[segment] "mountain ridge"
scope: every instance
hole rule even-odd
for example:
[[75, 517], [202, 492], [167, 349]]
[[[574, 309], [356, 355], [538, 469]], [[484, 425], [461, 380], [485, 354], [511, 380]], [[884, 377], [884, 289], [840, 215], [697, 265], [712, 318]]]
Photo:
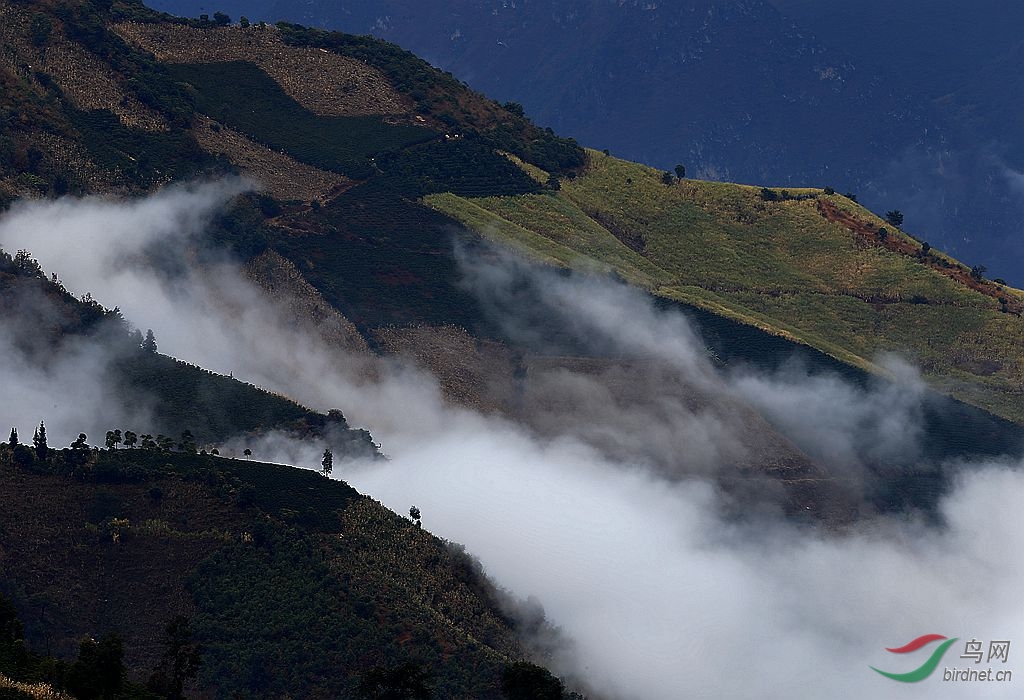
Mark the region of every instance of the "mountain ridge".
[[[232, 196], [181, 256], [201, 269], [226, 258], [283, 308], [294, 326], [380, 371], [376, 360], [410, 360], [436, 377], [443, 400], [551, 439], [565, 429], [596, 455], [638, 460], [670, 484], [705, 475], [729, 497], [737, 520], [764, 506], [829, 529], [841, 529], [866, 512], [931, 511], [960, 466], [916, 471], [918, 464], [1015, 453], [1022, 447], [1019, 367], [1005, 350], [1019, 339], [1021, 292], [985, 277], [830, 189], [747, 186], [701, 181], [617, 159], [529, 123], [515, 103], [499, 105], [391, 44], [291, 25], [234, 27], [219, 19], [172, 21], [128, 0], [56, 3], [0, 1], [12, 50], [0, 58], [6, 91], [0, 100], [0, 191], [5, 200], [93, 194], [132, 201], [183, 179], [240, 174], [268, 187]], [[108, 547], [182, 540], [203, 532], [159, 515], [185, 505], [180, 495], [194, 492], [203, 503], [190, 517], [230, 523], [230, 543], [187, 562], [194, 586], [176, 569], [174, 588], [212, 648], [204, 687], [218, 697], [238, 687], [302, 688], [335, 696], [380, 664], [391, 665], [407, 652], [441, 673], [448, 694], [495, 697], [504, 665], [531, 656], [525, 644], [536, 615], [514, 625], [476, 569], [415, 524], [314, 473], [212, 455], [221, 439], [289, 425], [320, 439], [333, 421], [360, 446], [377, 450], [369, 433], [350, 431], [343, 414], [322, 414], [197, 370], [186, 373], [216, 395], [239, 391], [238, 405], [264, 400], [275, 409], [245, 425], [237, 405], [221, 413], [179, 388], [168, 388], [172, 418], [210, 444], [141, 450], [70, 448], [49, 462], [8, 444], [0, 485], [65, 493], [72, 518], [62, 523], [51, 510], [26, 518], [49, 536], [64, 527], [73, 545]], [[921, 455], [865, 461], [863, 484], [815, 456], [745, 399], [716, 389], [751, 366], [770, 376], [797, 360], [812, 374], [838, 376], [858, 388], [887, 382], [876, 358], [887, 350], [916, 355], [929, 382], [971, 404], [921, 390]], [[654, 352], [631, 352], [582, 336], [544, 290], [567, 280], [594, 285], [691, 320], [702, 335], [692, 361], [713, 368], [708, 377], [689, 377]], [[274, 610], [278, 602], [317, 633], [327, 630], [353, 643], [320, 656], [289, 636], [289, 662], [273, 665], [274, 639], [261, 637], [255, 651], [242, 648], [260, 630], [293, 635]], [[42, 616], [27, 590], [43, 555], [17, 549], [42, 540], [18, 537], [24, 522], [3, 520], [2, 549], [22, 557], [14, 592], [22, 617]], [[495, 302], [467, 279], [470, 266], [505, 274], [508, 306], [539, 341], [517, 336], [495, 316]], [[673, 421], [696, 414], [733, 439], [703, 463]], [[247, 616], [238, 578], [259, 582], [268, 571], [294, 594], [275, 602], [273, 586], [253, 585], [259, 616]], [[181, 367], [157, 355], [142, 384], [170, 383]], [[68, 56], [86, 56], [96, 81], [62, 71]], [[172, 278], [187, 267], [174, 257], [156, 269]], [[447, 573], [424, 589], [416, 579], [439, 567]], [[103, 315], [111, 312], [72, 296], [68, 304]], [[307, 94], [295, 75], [322, 76]], [[18, 314], [15, 294], [5, 294], [0, 276], [0, 300]], [[460, 609], [483, 619], [448, 625]], [[39, 617], [36, 641], [58, 627]], [[349, 73], [323, 76], [323, 66], [348, 66]], [[62, 654], [73, 654], [73, 637], [62, 637]], [[870, 418], [884, 425], [889, 406]], [[157, 627], [144, 634], [151, 648]]]
[[[1015, 113], [1013, 61], [999, 55], [1019, 43], [1010, 29], [1020, 23], [1020, 8], [1003, 0], [989, 0], [969, 9], [908, 0], [892, 4], [768, 0], [743, 3], [699, 0], [667, 4], [530, 0], [514, 4], [468, 0], [452, 3], [407, 2], [281, 3], [250, 0], [219, 3], [228, 13], [273, 21], [282, 19], [355, 33], [369, 33], [410, 48], [488, 94], [522, 103], [537, 121], [574, 135], [587, 146], [666, 169], [681, 161], [698, 177], [791, 187], [819, 184], [854, 191], [874, 210], [898, 207], [929, 232], [933, 243], [959, 257], [984, 265], [1018, 284], [1021, 253], [1015, 235], [1024, 214], [1012, 174], [1022, 170], [1019, 128], [997, 115]], [[153, 5], [181, 15], [217, 10], [201, 0], [153, 0]]]

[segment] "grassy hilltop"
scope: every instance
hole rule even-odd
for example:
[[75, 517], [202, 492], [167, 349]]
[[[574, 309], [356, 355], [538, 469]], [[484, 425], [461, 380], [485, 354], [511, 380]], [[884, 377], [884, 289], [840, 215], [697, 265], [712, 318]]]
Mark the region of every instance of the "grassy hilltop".
[[247, 258], [271, 248], [290, 260], [308, 281], [372, 341], [373, 330], [395, 324], [456, 324], [474, 331], [481, 321], [475, 301], [459, 287], [449, 245], [456, 222], [559, 265], [606, 269], [662, 297], [677, 300], [815, 348], [851, 366], [870, 370], [878, 353], [891, 350], [910, 357], [938, 389], [1014, 421], [1023, 421], [1020, 292], [973, 276], [967, 267], [909, 237], [844, 197], [813, 189], [780, 190], [687, 180], [665, 184], [662, 173], [591, 151], [528, 123], [515, 105], [499, 105], [387, 42], [289, 25], [236, 27], [222, 21], [172, 21], [133, 2], [12, 3], [2, 3], [5, 18], [5, 115], [14, 138], [0, 139], [0, 198], [68, 191], [140, 192], [189, 174], [243, 170], [265, 183], [265, 196], [232, 212], [221, 241]]
[[592, 151], [588, 169], [578, 177], [563, 179], [559, 190], [515, 196], [478, 198], [444, 194], [428, 196], [425, 202], [485, 235], [516, 247], [540, 259], [571, 267], [610, 270], [659, 296], [680, 301], [802, 343], [859, 368], [874, 370], [873, 359], [883, 352], [899, 352], [919, 365], [932, 383], [959, 398], [1016, 421], [1024, 420], [1022, 347], [1024, 327], [1020, 314], [1024, 297], [1020, 291], [992, 281], [889, 224], [846, 197], [816, 189], [770, 189], [684, 179], [667, 183], [664, 173]]

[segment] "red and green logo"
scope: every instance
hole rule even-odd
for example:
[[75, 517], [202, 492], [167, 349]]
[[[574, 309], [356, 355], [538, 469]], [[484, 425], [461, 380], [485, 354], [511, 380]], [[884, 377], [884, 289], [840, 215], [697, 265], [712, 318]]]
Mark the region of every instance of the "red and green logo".
[[891, 679], [902, 682], [918, 682], [929, 676], [936, 668], [942, 657], [951, 645], [956, 642], [958, 638], [948, 639], [944, 635], [929, 634], [918, 637], [900, 648], [886, 648], [890, 653], [902, 654], [914, 652], [931, 643], [938, 640], [945, 640], [933, 651], [931, 655], [921, 666], [914, 670], [906, 673], [891, 673], [870, 667], [878, 673]]

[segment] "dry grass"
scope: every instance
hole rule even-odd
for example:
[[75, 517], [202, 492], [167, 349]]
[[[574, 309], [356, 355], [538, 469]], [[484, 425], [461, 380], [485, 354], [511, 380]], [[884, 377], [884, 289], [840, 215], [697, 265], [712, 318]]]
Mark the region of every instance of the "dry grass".
[[122, 90], [110, 68], [98, 58], [78, 45], [59, 38], [46, 47], [41, 63], [41, 68], [52, 77], [64, 93], [77, 108], [84, 111], [106, 109], [116, 114], [121, 122], [126, 126], [153, 132], [169, 130], [167, 122], [158, 112], [144, 105], [133, 95]]
[[254, 26], [244, 29], [237, 27], [201, 29], [181, 25], [128, 23], [115, 24], [114, 31], [127, 40], [153, 53], [161, 62], [189, 64], [246, 61], [256, 64], [275, 80], [290, 97], [312, 113], [325, 116], [410, 115], [411, 102], [395, 90], [382, 72], [354, 59], [318, 49], [288, 46], [282, 43], [275, 28]]
[[245, 268], [246, 274], [270, 295], [277, 299], [286, 299], [289, 316], [295, 325], [314, 328], [329, 346], [351, 351], [364, 352], [368, 350], [367, 344], [354, 325], [325, 300], [319, 292], [305, 280], [292, 263], [274, 252], [268, 251], [250, 261]]
[[[632, 282], [663, 296], [695, 305], [810, 346], [854, 366], [879, 371], [871, 362], [880, 352], [897, 351], [918, 363], [933, 386], [1009, 419], [1024, 422], [1024, 319], [1000, 310], [1000, 296], [1011, 313], [1022, 305], [1020, 292], [994, 283], [973, 281], [967, 268], [936, 250], [923, 257], [920, 243], [851, 201], [816, 190], [789, 188], [789, 199], [763, 200], [760, 188], [727, 183], [686, 180], [667, 186], [659, 171], [592, 152], [588, 172], [563, 184], [559, 193], [540, 196], [469, 199], [448, 194], [431, 196], [426, 202], [486, 235], [527, 251], [541, 261], [574, 267], [608, 265]], [[884, 226], [890, 230], [887, 240], [878, 239], [877, 230]]]
[[98, 58], [64, 36], [59, 25], [55, 25], [46, 46], [37, 49], [28, 39], [30, 35], [28, 14], [9, 6], [0, 6], [0, 64], [6, 64], [9, 69], [20, 70], [22, 66], [28, 66], [31, 71], [40, 71], [49, 75], [75, 107], [82, 110], [107, 109], [116, 114], [123, 125], [153, 131], [164, 131], [169, 127], [161, 115], [143, 104], [132, 95], [122, 90], [112, 70]]
[[429, 371], [436, 377], [446, 398], [456, 404], [487, 412], [509, 411], [513, 403], [514, 389], [510, 381], [516, 366], [512, 352], [498, 343], [479, 341], [461, 327], [447, 325], [376, 329], [374, 339], [386, 351], [409, 359]]
[[194, 123], [192, 132], [199, 145], [209, 152], [224, 155], [238, 168], [259, 182], [264, 190], [279, 200], [319, 201], [323, 203], [351, 186], [353, 181], [341, 175], [316, 168], [302, 163], [287, 155], [270, 149], [257, 143], [240, 133], [224, 126], [205, 116], [198, 116]]
[[24, 693], [35, 700], [75, 700], [72, 696], [54, 689], [49, 685], [41, 683], [32, 684], [17, 682], [12, 680], [1, 674], [0, 675], [0, 688], [9, 688], [20, 691]]

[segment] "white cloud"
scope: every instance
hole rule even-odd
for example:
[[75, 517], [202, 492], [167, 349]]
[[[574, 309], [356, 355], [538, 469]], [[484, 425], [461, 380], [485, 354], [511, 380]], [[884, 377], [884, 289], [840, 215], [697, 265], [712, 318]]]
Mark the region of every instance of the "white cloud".
[[[344, 356], [285, 322], [284, 314], [231, 266], [189, 270], [176, 276], [157, 275], [141, 254], [151, 245], [184, 246], [209, 216], [239, 188], [233, 184], [174, 189], [131, 204], [90, 199], [18, 207], [0, 220], [0, 246], [29, 249], [76, 293], [90, 292], [143, 328], [154, 327], [163, 351], [287, 394], [318, 408], [341, 407], [354, 423], [368, 427], [392, 459], [384, 464], [335, 466], [335, 474], [402, 513], [416, 503], [428, 530], [467, 545], [499, 583], [519, 596], [535, 595], [576, 646], [556, 660], [559, 671], [581, 674], [600, 692], [625, 698], [1014, 697], [1014, 683], [944, 684], [939, 673], [916, 685], [898, 685], [867, 668], [907, 671], [924, 658], [901, 658], [883, 650], [929, 632], [982, 639], [1024, 639], [1024, 609], [1017, 598], [1024, 567], [1024, 479], [1018, 471], [995, 465], [971, 472], [943, 504], [944, 528], [879, 517], [834, 533], [761, 515], [740, 522], [723, 518], [712, 481], [699, 477], [731, 454], [726, 443], [742, 426], [744, 415], [677, 400], [652, 412], [640, 402], [622, 419], [634, 436], [613, 436], [614, 451], [572, 421], [540, 440], [529, 427], [446, 405], [435, 381], [421, 372], [387, 362]], [[542, 314], [562, 313], [575, 341], [652, 363], [706, 395], [746, 398], [833, 468], [854, 469], [865, 454], [897, 455], [916, 426], [920, 385], [910, 372], [901, 384], [854, 389], [835, 379], [792, 370], [768, 377], [751, 374], [723, 378], [713, 371], [697, 336], [681, 316], [654, 310], [640, 294], [618, 286], [542, 274], [535, 281]], [[520, 271], [500, 260], [491, 269], [466, 259], [467, 283], [498, 313], [508, 314], [506, 285]], [[257, 456], [318, 463], [319, 447], [281, 441], [259, 443]], [[672, 471], [661, 468], [675, 448], [674, 433], [702, 446]], [[517, 316], [505, 316], [507, 331], [539, 343]], [[583, 377], [562, 374], [558, 387], [583, 385], [581, 398], [596, 388]], [[616, 414], [584, 408], [606, 431], [614, 431]], [[943, 664], [964, 666], [954, 645]], [[874, 419], [887, 410], [892, 425]]]

